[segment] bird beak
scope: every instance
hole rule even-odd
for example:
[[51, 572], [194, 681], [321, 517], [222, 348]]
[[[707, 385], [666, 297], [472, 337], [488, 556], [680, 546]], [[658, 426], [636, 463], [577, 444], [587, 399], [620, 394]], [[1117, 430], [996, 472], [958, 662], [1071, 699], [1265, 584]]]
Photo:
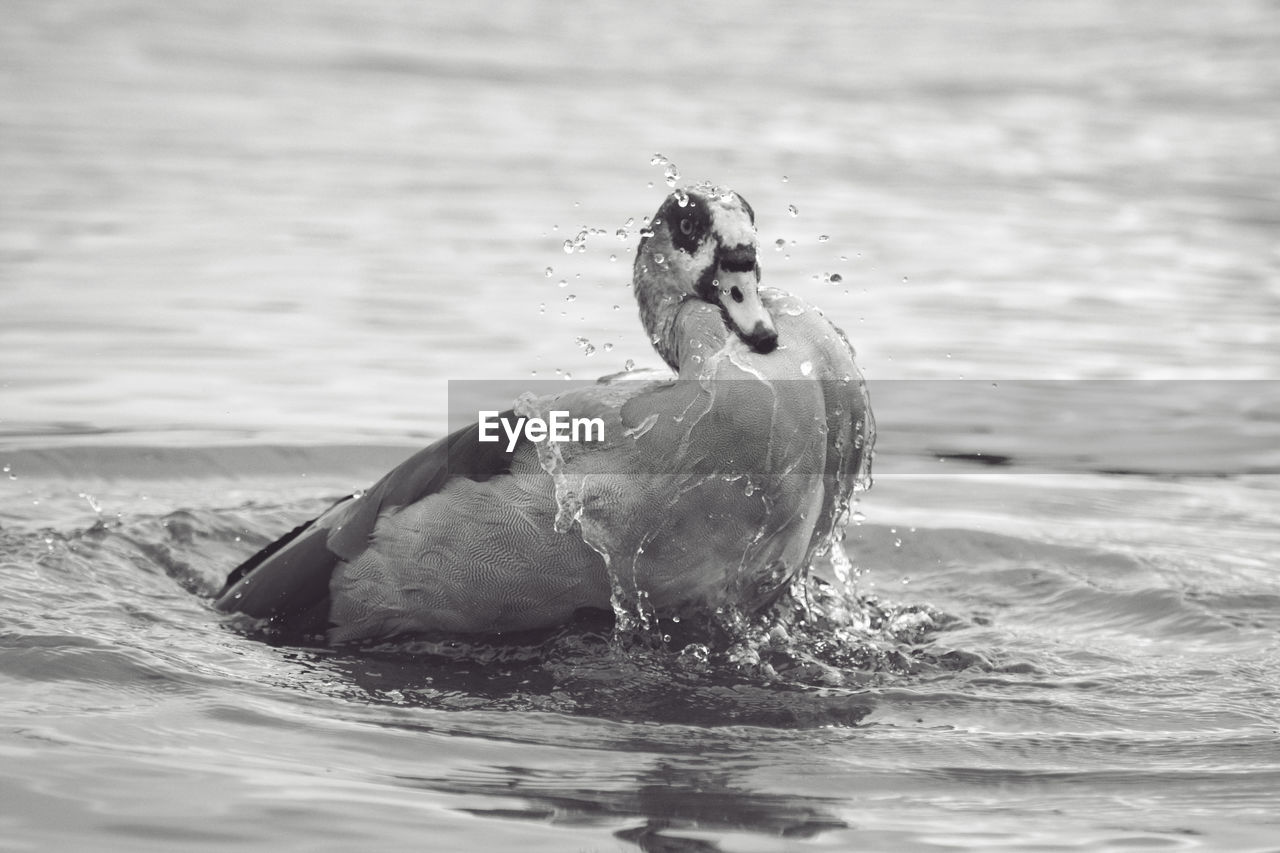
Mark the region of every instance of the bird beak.
[[768, 354], [776, 349], [778, 340], [777, 332], [772, 317], [760, 299], [755, 271], [727, 271], [721, 266], [717, 276], [717, 291], [719, 300], [727, 315], [731, 326], [740, 338], [757, 353]]

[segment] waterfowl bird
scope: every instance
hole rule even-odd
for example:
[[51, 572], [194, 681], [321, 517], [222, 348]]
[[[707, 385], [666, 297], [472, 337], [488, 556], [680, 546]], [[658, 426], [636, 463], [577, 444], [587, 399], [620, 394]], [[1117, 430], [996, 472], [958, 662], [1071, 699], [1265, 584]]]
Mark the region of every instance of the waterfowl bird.
[[692, 614], [724, 606], [750, 610], [769, 604], [829, 545], [857, 483], [868, 482], [874, 427], [866, 391], [847, 338], [816, 309], [783, 291], [759, 287], [761, 273], [754, 211], [740, 194], [702, 184], [668, 195], [639, 241], [632, 281], [642, 323], [674, 377], [638, 382], [625, 374], [549, 397], [522, 396], [501, 418], [548, 418], [554, 410], [602, 422], [603, 437], [560, 443], [521, 436], [509, 452], [507, 439], [484, 441], [480, 423], [453, 433], [407, 459], [365, 492], [347, 498], [257, 553], [231, 572], [215, 606], [224, 611], [245, 613], [284, 635], [320, 635], [334, 645], [429, 632], [496, 633], [553, 627], [583, 608], [598, 608], [644, 624], [648, 618]]

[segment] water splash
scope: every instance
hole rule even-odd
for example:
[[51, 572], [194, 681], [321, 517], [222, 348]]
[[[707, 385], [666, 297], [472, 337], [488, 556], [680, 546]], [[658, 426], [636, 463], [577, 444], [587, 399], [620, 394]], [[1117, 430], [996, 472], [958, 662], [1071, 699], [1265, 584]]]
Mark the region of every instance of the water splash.
[[597, 229], [583, 227], [577, 232], [573, 238], [567, 239], [562, 243], [562, 249], [566, 254], [585, 253], [588, 239]]
[[[545, 440], [534, 443], [539, 464], [546, 473], [552, 477], [557, 511], [553, 527], [557, 532], [564, 533], [569, 531], [582, 514], [582, 504], [577, 487], [566, 475], [566, 468], [559, 443]], [[543, 407], [533, 393], [525, 392], [518, 397], [513, 406], [514, 413], [525, 418], [544, 417]]]
[[680, 178], [680, 170], [671, 160], [660, 153], [655, 153], [650, 160], [650, 165], [663, 167], [664, 181], [668, 187], [675, 187]]

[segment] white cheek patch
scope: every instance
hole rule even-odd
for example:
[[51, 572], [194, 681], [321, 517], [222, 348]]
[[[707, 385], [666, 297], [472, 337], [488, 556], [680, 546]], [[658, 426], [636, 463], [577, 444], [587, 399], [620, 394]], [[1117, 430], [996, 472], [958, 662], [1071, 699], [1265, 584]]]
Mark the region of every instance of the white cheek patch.
[[714, 261], [715, 244], [713, 240], [704, 240], [692, 254], [682, 250], [674, 250], [672, 256], [674, 264], [678, 267], [681, 273], [694, 280]]
[[718, 239], [721, 245], [728, 247], [743, 245], [755, 246], [756, 242], [756, 231], [747, 213], [735, 197], [730, 196], [728, 202], [717, 197], [709, 204], [711, 215], [711, 229]]
[[698, 246], [696, 252], [691, 255], [691, 269], [703, 270], [710, 266], [714, 263], [716, 246], [713, 240], [704, 240]]

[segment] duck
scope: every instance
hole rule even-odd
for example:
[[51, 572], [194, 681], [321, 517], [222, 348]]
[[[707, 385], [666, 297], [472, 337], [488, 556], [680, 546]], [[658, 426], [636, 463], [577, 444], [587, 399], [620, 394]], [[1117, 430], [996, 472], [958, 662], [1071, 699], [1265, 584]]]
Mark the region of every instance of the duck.
[[[502, 413], [491, 412], [409, 457], [368, 489], [352, 494], [260, 550], [231, 571], [213, 604], [221, 612], [240, 614], [276, 636], [313, 638], [334, 646], [425, 635], [497, 635], [556, 628], [583, 611], [612, 611], [619, 622], [638, 627], [720, 611], [755, 612], [772, 604], [838, 541], [854, 491], [869, 487], [875, 432], [869, 396], [848, 337], [819, 310], [785, 291], [763, 285], [754, 208], [736, 191], [704, 183], [671, 191], [641, 233], [631, 276], [641, 323], [670, 373], [625, 372], [555, 394], [522, 394]], [[594, 426], [571, 435], [555, 435], [558, 416]]]

